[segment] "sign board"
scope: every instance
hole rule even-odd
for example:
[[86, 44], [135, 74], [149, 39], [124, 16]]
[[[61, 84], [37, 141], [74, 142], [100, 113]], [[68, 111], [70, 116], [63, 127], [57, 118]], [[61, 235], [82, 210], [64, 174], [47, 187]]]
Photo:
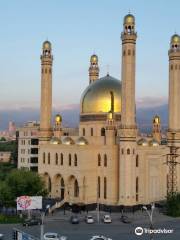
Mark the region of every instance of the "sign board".
[[18, 197], [16, 201], [17, 201], [17, 210], [29, 210], [38, 209], [42, 209], [42, 196], [21, 196], [19, 197]]

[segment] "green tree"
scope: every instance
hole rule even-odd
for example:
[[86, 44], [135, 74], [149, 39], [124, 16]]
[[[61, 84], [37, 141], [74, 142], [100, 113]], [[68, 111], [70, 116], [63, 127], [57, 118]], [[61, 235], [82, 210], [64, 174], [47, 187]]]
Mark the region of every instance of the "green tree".
[[48, 195], [46, 190], [45, 185], [42, 179], [37, 173], [29, 171], [21, 170], [13, 170], [7, 177], [5, 181], [1, 184], [0, 191], [0, 203], [5, 206], [15, 206], [16, 202], [15, 203], [16, 198], [23, 195], [34, 196], [44, 196]]
[[180, 216], [180, 193], [172, 193], [174, 194], [169, 194], [167, 197], [167, 201], [166, 205], [167, 209], [167, 213], [169, 216], [178, 217]]

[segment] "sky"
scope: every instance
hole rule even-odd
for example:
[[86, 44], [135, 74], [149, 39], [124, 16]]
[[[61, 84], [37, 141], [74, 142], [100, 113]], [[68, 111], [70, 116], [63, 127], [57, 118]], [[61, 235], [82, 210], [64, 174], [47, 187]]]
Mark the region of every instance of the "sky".
[[89, 61], [91, 54], [95, 53], [99, 56], [100, 76], [106, 75], [107, 71], [107, 65], [109, 65], [109, 71], [112, 76], [120, 79], [121, 73], [121, 44], [120, 35], [123, 28], [123, 17], [130, 11], [136, 18], [136, 30], [138, 35], [137, 44], [136, 92], [136, 98], [139, 105], [149, 106], [167, 103], [168, 95], [168, 53], [170, 38], [175, 32], [180, 33], [180, 0], [171, 1], [167, 0], [128, 0], [124, 1], [118, 0], [33, 0], [8, 0], [6, 1], [0, 0], [0, 105], [0, 109], [16, 109], [26, 107], [38, 108], [40, 104], [40, 57], [43, 41], [47, 40], [51, 41], [54, 59], [53, 64], [53, 106], [57, 108], [67, 108], [79, 103], [81, 94], [88, 84], [88, 73]]

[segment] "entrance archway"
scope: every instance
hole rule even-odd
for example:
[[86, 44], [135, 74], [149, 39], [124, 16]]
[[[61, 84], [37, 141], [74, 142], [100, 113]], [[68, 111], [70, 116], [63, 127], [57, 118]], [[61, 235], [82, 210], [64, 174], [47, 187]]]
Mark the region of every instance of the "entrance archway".
[[68, 193], [70, 203], [72, 201], [73, 203], [73, 200], [79, 198], [79, 185], [78, 181], [75, 176], [71, 175], [68, 179]]
[[64, 180], [62, 176], [60, 175], [62, 174], [59, 174], [55, 175], [53, 183], [53, 188], [54, 188], [53, 190], [54, 196], [59, 198], [64, 199], [65, 187]]

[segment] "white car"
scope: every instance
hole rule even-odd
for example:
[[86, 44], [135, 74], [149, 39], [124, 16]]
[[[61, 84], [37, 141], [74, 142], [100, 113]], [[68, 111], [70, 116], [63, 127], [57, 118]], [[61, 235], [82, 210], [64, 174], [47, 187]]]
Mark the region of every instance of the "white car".
[[94, 223], [94, 220], [92, 216], [91, 215], [87, 215], [85, 219], [86, 223], [90, 224]]
[[112, 221], [111, 217], [109, 216], [111, 215], [104, 215], [103, 220], [104, 223], [111, 223]]
[[108, 238], [104, 236], [94, 236], [89, 240], [113, 240], [110, 238]]
[[0, 240], [2, 239], [3, 240], [4, 238], [4, 234], [0, 233]]
[[67, 237], [63, 236], [61, 236], [57, 233], [48, 232], [44, 234], [44, 240], [67, 240]]

